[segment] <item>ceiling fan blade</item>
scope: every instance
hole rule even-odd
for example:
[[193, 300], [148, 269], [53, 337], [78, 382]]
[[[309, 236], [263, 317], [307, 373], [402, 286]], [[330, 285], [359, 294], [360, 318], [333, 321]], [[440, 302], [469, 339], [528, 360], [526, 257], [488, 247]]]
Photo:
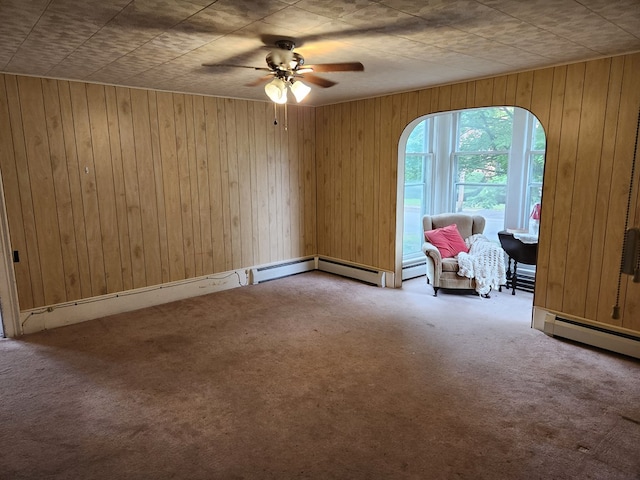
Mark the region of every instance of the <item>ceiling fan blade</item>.
[[339, 72], [360, 71], [364, 71], [364, 65], [359, 62], [347, 62], [343, 63], [329, 63], [308, 65], [304, 65], [303, 68], [309, 68], [316, 72]]
[[243, 68], [256, 70], [260, 70], [269, 71], [270, 69], [266, 67], [257, 67], [241, 65], [229, 64], [202, 64], [202, 66], [207, 67], [218, 67], [227, 68], [231, 67], [236, 68]]
[[273, 74], [267, 74], [253, 81], [246, 84], [245, 85], [245, 86], [252, 87], [258, 86], [268, 81], [273, 78]]
[[323, 88], [327, 88], [337, 84], [337, 82], [331, 81], [310, 73], [308, 73], [300, 76], [305, 81], [312, 84], [319, 86]]

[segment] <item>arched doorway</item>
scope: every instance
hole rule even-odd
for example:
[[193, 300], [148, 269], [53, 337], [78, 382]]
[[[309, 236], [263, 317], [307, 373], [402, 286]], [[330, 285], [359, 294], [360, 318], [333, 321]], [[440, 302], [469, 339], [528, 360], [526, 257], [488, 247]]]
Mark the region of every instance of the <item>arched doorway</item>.
[[[421, 220], [423, 215], [450, 212], [479, 214], [486, 218], [485, 236], [498, 243], [498, 232], [505, 229], [524, 231], [535, 231], [538, 227], [531, 218], [531, 212], [541, 204], [541, 198], [546, 140], [544, 129], [536, 117], [528, 111], [518, 107], [498, 106], [437, 113], [418, 118], [405, 127], [399, 143], [397, 231], [396, 276], [400, 281], [424, 274], [424, 256], [421, 250], [423, 239]], [[531, 266], [529, 274], [532, 280], [536, 266]]]

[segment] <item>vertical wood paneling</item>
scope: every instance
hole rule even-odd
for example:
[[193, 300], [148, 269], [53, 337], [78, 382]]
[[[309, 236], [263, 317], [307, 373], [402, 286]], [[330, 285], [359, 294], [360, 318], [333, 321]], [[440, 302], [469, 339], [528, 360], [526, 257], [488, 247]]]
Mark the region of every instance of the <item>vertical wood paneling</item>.
[[494, 78], [489, 78], [476, 81], [476, 100], [475, 102], [477, 106], [487, 106], [492, 105], [493, 98], [494, 84]]
[[[595, 196], [595, 206], [593, 232], [591, 247], [592, 251], [601, 252], [605, 249], [605, 243], [607, 236], [607, 222], [612, 179], [616, 137], [621, 96], [621, 82], [624, 69], [624, 57], [612, 58], [608, 81], [609, 85], [609, 91], [604, 119], [604, 126], [601, 157], [599, 164], [600, 169], [597, 188]], [[587, 291], [587, 299], [600, 299], [596, 302], [590, 301], [586, 304], [586, 317], [595, 319], [605, 318], [611, 313], [613, 293], [615, 285], [603, 282], [603, 268], [610, 261], [603, 255], [597, 255], [590, 263]], [[597, 312], [602, 305], [607, 305], [601, 313]], [[601, 290], [603, 298], [600, 302]]]
[[146, 285], [157, 285], [163, 281], [160, 251], [159, 222], [157, 203], [156, 182], [151, 132], [151, 127], [149, 105], [149, 98], [146, 91], [133, 89], [131, 93], [131, 105], [135, 151], [135, 161], [138, 178], [138, 190], [140, 201], [140, 209], [146, 280]]
[[[120, 256], [120, 267], [122, 282], [122, 290], [129, 290], [133, 288], [133, 277], [131, 259], [129, 229], [128, 230], [126, 194], [124, 186], [124, 171], [120, 139], [118, 112], [118, 106], [115, 87], [105, 87], [105, 100], [107, 109], [108, 125], [108, 130], [114, 187], [115, 204], [116, 214], [116, 223], [111, 228], [117, 228]], [[78, 298], [76, 295], [69, 298]]]
[[221, 127], [218, 122], [218, 100], [209, 97], [205, 99], [205, 111], [207, 143], [207, 148], [209, 155], [208, 169], [209, 177], [209, 186], [211, 225], [211, 232], [213, 255], [213, 271], [225, 271], [226, 265], [225, 257], [224, 234], [223, 211], [224, 207], [222, 202], [221, 171], [220, 161], [219, 138], [218, 133]]
[[250, 101], [247, 106], [249, 145], [250, 179], [251, 205], [251, 216], [252, 248], [251, 250], [253, 258], [252, 264], [256, 264], [256, 260], [260, 257], [258, 253], [260, 248], [259, 235], [259, 201], [257, 193], [258, 189], [257, 166], [258, 162], [257, 141], [257, 105]]
[[355, 137], [356, 144], [355, 155], [355, 186], [354, 190], [355, 200], [355, 233], [354, 237], [355, 243], [355, 261], [359, 263], [364, 263], [364, 251], [365, 233], [364, 222], [366, 207], [364, 204], [364, 194], [365, 188], [370, 188], [370, 185], [365, 185], [364, 175], [365, 169], [365, 153], [364, 138], [365, 114], [364, 103], [360, 101], [353, 106], [356, 110]]
[[57, 210], [64, 274], [64, 282], [66, 294], [66, 298], [77, 298], [81, 297], [80, 284], [78, 276], [78, 265], [77, 246], [75, 240], [72, 204], [67, 167], [60, 104], [58, 92], [58, 83], [52, 80], [44, 79], [42, 84], [50, 152], [50, 157], [55, 193], [55, 203]]
[[81, 298], [92, 297], [92, 288], [89, 264], [89, 251], [87, 241], [87, 231], [84, 210], [81, 180], [81, 173], [77, 150], [70, 86], [69, 82], [58, 82], [58, 89], [65, 146], [67, 168], [72, 205], [75, 237], [76, 249], [78, 260], [78, 274], [81, 292]]
[[[431, 112], [431, 97], [432, 89], [427, 90], [422, 90], [418, 92], [418, 112]], [[466, 84], [457, 84], [452, 86], [452, 96], [454, 97], [452, 100], [452, 108], [458, 108], [454, 102], [459, 100], [460, 89], [464, 90], [465, 98], [466, 100]], [[366, 110], [371, 111], [371, 108]], [[460, 103], [464, 105], [464, 102]]]
[[277, 206], [278, 218], [277, 222], [280, 226], [278, 234], [279, 243], [278, 258], [291, 258], [291, 240], [290, 209], [288, 204], [290, 196], [289, 191], [289, 176], [288, 172], [289, 166], [289, 154], [288, 150], [289, 144], [289, 129], [291, 125], [291, 119], [293, 115], [289, 113], [290, 109], [285, 105], [285, 128], [277, 131], [277, 139], [276, 148], [278, 153], [277, 158], [277, 166], [276, 171], [278, 208]]
[[495, 105], [497, 106], [506, 104], [506, 97], [507, 77], [505, 76], [495, 77], [493, 84], [491, 105]]
[[350, 149], [352, 142], [350, 126], [351, 126], [350, 107], [351, 103], [345, 103], [340, 105], [340, 120], [342, 123], [340, 130], [341, 134], [340, 141], [336, 144], [338, 155], [346, 160], [341, 161], [341, 176], [340, 195], [343, 199], [340, 217], [336, 219], [341, 225], [345, 236], [340, 239], [340, 258], [353, 258], [351, 238], [351, 228], [353, 224], [351, 213], [351, 184], [352, 180], [351, 171], [351, 165], [353, 165]]
[[533, 85], [533, 74], [535, 74], [531, 71], [529, 72], [524, 72], [517, 75], [516, 90], [516, 94], [515, 105], [528, 110], [530, 109], [531, 101], [531, 96]]
[[304, 227], [302, 220], [304, 212], [299, 209], [304, 205], [302, 200], [304, 197], [304, 180], [303, 176], [304, 164], [303, 152], [304, 144], [302, 134], [303, 136], [304, 117], [304, 113], [302, 109], [293, 109], [290, 116], [289, 132], [288, 139], [288, 150], [289, 166], [288, 170], [289, 182], [288, 188], [289, 194], [288, 207], [290, 211], [289, 217], [290, 221], [290, 234], [291, 252], [304, 250]]
[[[373, 212], [376, 195], [375, 173], [377, 170], [375, 167], [375, 150], [376, 146], [375, 121], [375, 105], [376, 101], [372, 99], [364, 100], [363, 108], [365, 112], [365, 116], [363, 136], [364, 148], [364, 157], [363, 168], [365, 169], [364, 176], [364, 195], [363, 204], [366, 209], [364, 213], [363, 246], [363, 263], [367, 265], [375, 265], [376, 259], [374, 256], [374, 240], [377, 235], [375, 223], [376, 218]], [[421, 94], [420, 99], [430, 105], [430, 98], [424, 98]]]
[[[237, 164], [239, 208], [239, 227], [240, 237], [235, 240], [240, 246], [240, 264], [234, 268], [240, 268], [245, 265], [254, 265], [253, 252], [253, 231], [251, 183], [251, 171], [250, 144], [253, 137], [250, 131], [248, 112], [248, 102], [238, 102], [237, 114], [236, 118], [237, 124], [236, 146], [237, 156]], [[296, 138], [292, 134], [291, 138]], [[285, 215], [285, 219], [290, 217]]]
[[[638, 115], [640, 108], [640, 88], [637, 80], [640, 74], [640, 54], [626, 57], [621, 87], [621, 100], [618, 116], [618, 129], [616, 133], [616, 145], [613, 162], [613, 170], [614, 174], [611, 180], [611, 187], [607, 227], [607, 234], [604, 253], [619, 262], [623, 236], [624, 225], [629, 189], [631, 182], [631, 163], [634, 152], [634, 143], [636, 139], [636, 128], [638, 124]], [[638, 310], [640, 291], [640, 284], [632, 282], [630, 277], [622, 274], [619, 303], [621, 310], [620, 326], [640, 331], [640, 318], [635, 314]], [[614, 289], [601, 290], [599, 300], [602, 304], [599, 308], [599, 314], [604, 317], [606, 313], [606, 302], [613, 306], [615, 302]], [[602, 274], [604, 285], [608, 286], [616, 283], [618, 278], [617, 272], [607, 269]], [[636, 201], [632, 206], [629, 217], [629, 222], [633, 221], [640, 207]]]
[[[162, 282], [165, 283], [170, 280], [170, 266], [167, 227], [167, 220], [165, 204], [164, 187], [162, 167], [162, 159], [160, 143], [160, 132], [158, 114], [157, 97], [155, 92], [148, 92], [149, 114], [149, 124], [151, 139], [151, 144], [154, 179], [154, 188], [156, 193], [155, 206], [157, 210], [160, 256], [159, 267], [161, 272]], [[149, 209], [154, 208], [150, 204]]]
[[[267, 216], [268, 220], [268, 231], [267, 238], [269, 238], [268, 246], [270, 247], [266, 258], [266, 262], [273, 262], [278, 256], [278, 245], [281, 240], [278, 234], [280, 228], [277, 221], [278, 217], [278, 203], [277, 194], [278, 194], [276, 181], [277, 177], [276, 173], [278, 158], [275, 158], [279, 155], [276, 143], [275, 127], [268, 126], [265, 131], [266, 141], [266, 164], [267, 192], [265, 198], [267, 199], [268, 211]], [[285, 120], [281, 118], [281, 124]]]
[[209, 165], [207, 155], [208, 150], [207, 135], [207, 124], [204, 100], [202, 97], [194, 97], [194, 121], [195, 135], [194, 140], [195, 144], [197, 167], [196, 175], [198, 187], [198, 212], [200, 219], [200, 240], [202, 255], [202, 266], [203, 274], [214, 272], [213, 261], [213, 247], [211, 231], [211, 223], [212, 219], [210, 214], [211, 202], [209, 187]]
[[[29, 248], [27, 247], [26, 230], [22, 212], [23, 207], [19, 187], [20, 183], [16, 163], [19, 159], [14, 148], [14, 139], [20, 140], [15, 134], [9, 106], [11, 89], [7, 87], [16, 80], [10, 76], [5, 84], [5, 77], [0, 75], [0, 116], [3, 120], [4, 128], [0, 128], [0, 140], [2, 147], [0, 151], [0, 167], [5, 195], [5, 204], [8, 222], [11, 229], [11, 248], [19, 252], [22, 261], [14, 264], [15, 275], [17, 288], [21, 295], [19, 301], [29, 305], [33, 304], [32, 287], [29, 269]], [[12, 99], [17, 102], [18, 98]]]
[[160, 149], [162, 161], [163, 182], [167, 223], [167, 233], [169, 257], [169, 277], [171, 281], [179, 280], [185, 278], [184, 232], [182, 219], [181, 180], [178, 159], [176, 125], [176, 120], [173, 101], [173, 95], [169, 93], [158, 92], [156, 96], [158, 109], [158, 120], [160, 132]]
[[[82, 202], [88, 254], [88, 265], [92, 296], [107, 294], [107, 281], [104, 260], [104, 251], [102, 243], [102, 231], [100, 219], [100, 208], [97, 187], [96, 171], [93, 153], [93, 146], [90, 127], [89, 107], [87, 101], [87, 84], [69, 83], [78, 164], [80, 171], [81, 202]], [[30, 188], [34, 189], [33, 183]]]
[[42, 87], [40, 79], [22, 77], [18, 82], [21, 98], [22, 120], [24, 128], [25, 151], [30, 183], [38, 194], [32, 196], [34, 215], [36, 239], [40, 258], [40, 266], [48, 275], [43, 278], [43, 287], [44, 301], [49, 304], [59, 303], [67, 297], [64, 288], [64, 270], [61, 255], [60, 236], [54, 233], [59, 231], [59, 227], [56, 209], [55, 193], [51, 163], [49, 159], [49, 145], [46, 125]]
[[288, 129], [283, 108], [279, 108], [279, 124], [274, 126], [272, 104], [5, 75], [0, 75], [0, 124], [7, 127], [0, 134], [0, 159], [13, 249], [19, 250], [21, 260], [15, 267], [21, 309], [26, 309], [242, 268], [316, 254], [316, 125], [314, 109], [288, 106]]
[[[452, 84], [451, 98], [452, 96], [450, 106], [453, 111], [466, 107], [466, 97], [467, 85], [464, 83]], [[419, 107], [418, 111], [421, 112], [430, 111], [423, 104], [422, 102], [419, 102]], [[420, 98], [422, 98], [424, 93], [429, 91], [420, 91]]]
[[189, 201], [192, 223], [193, 247], [192, 251], [193, 253], [195, 269], [194, 276], [202, 276], [204, 271], [203, 266], [203, 253], [200, 221], [199, 192], [198, 171], [195, 139], [194, 110], [194, 100], [192, 96], [184, 96], [184, 102], [186, 137], [186, 146], [187, 152], [190, 189], [191, 194]]
[[128, 246], [130, 252], [133, 287], [138, 288], [147, 286], [142, 222], [141, 205], [137, 167], [130, 90], [122, 88], [116, 88], [116, 96], [118, 104], [118, 118], [120, 126], [120, 137], [123, 166], [125, 199], [127, 207], [127, 224], [130, 242]]
[[518, 75], [516, 74], [506, 75], [506, 84], [505, 101], [504, 105], [515, 105], [516, 103], [517, 84], [518, 80]]
[[439, 88], [438, 99], [438, 111], [448, 111], [451, 107], [451, 103], [452, 89], [451, 85], [446, 85]]
[[[228, 234], [225, 239], [225, 252], [231, 252], [230, 263], [227, 263], [226, 269], [239, 268], [242, 264], [242, 246], [240, 240], [241, 236], [240, 213], [239, 191], [238, 184], [238, 163], [237, 132], [236, 128], [232, 127], [226, 129], [226, 141], [221, 143], [221, 154], [226, 157], [226, 163], [223, 159], [223, 191], [228, 201], [225, 211], [229, 212], [228, 218], [225, 222], [225, 225], [228, 229]], [[236, 109], [232, 108], [232, 99], [224, 99], [224, 112], [222, 120], [224, 124], [236, 126]]]
[[[343, 119], [340, 113], [341, 105], [337, 105], [331, 112], [330, 125], [334, 125], [339, 128], [331, 128], [333, 134], [329, 139], [331, 156], [337, 159], [331, 172], [332, 174], [330, 182], [332, 190], [333, 208], [331, 219], [329, 225], [340, 225], [341, 232], [343, 227], [341, 224], [342, 214], [342, 209], [344, 205], [342, 194], [342, 170], [345, 156], [341, 154], [340, 150], [342, 143], [343, 124], [341, 123]], [[334, 236], [333, 241], [332, 249], [336, 258], [342, 258], [342, 238], [335, 238]]]
[[[587, 258], [591, 258], [592, 235], [584, 234], [594, 229], [594, 215], [599, 172], [603, 139], [606, 102], [607, 98], [598, 93], [606, 90], [610, 72], [610, 58], [588, 63], [585, 72], [585, 82], [583, 91], [579, 134], [577, 151], [574, 193], [572, 203], [582, 206], [579, 210], [573, 209], [570, 218], [568, 242], [571, 248], [581, 252]], [[565, 279], [570, 279], [575, 288], [573, 295], [564, 295], [563, 310], [575, 312], [577, 316], [585, 317], [586, 299], [590, 262], [568, 262], [566, 266]]]
[[[557, 155], [558, 143], [558, 136], [549, 135], [552, 126], [551, 113], [552, 106], [556, 105], [560, 111], [562, 104], [562, 96], [557, 93], [564, 93], [564, 75], [555, 74], [565, 70], [555, 69], [535, 71], [535, 77], [532, 101], [532, 108], [545, 131], [547, 140], [547, 152], [555, 152], [551, 156]], [[550, 235], [541, 235], [538, 246], [538, 255], [541, 260], [536, 269], [536, 280], [545, 284], [548, 277], [548, 257], [550, 245]], [[557, 169], [557, 162], [547, 162], [545, 166], [545, 181], [543, 185], [543, 196], [544, 210], [549, 212], [553, 212], [553, 195], [545, 196], [544, 190], [549, 191], [555, 181]], [[538, 290], [538, 298], [546, 297], [546, 291]], [[545, 229], [550, 223], [542, 221], [540, 229]], [[555, 114], [552, 118], [558, 118], [560, 114]], [[500, 77], [505, 79], [504, 85], [506, 89], [506, 77]], [[553, 98], [559, 99], [554, 103]], [[553, 132], [557, 131], [554, 125]]]
[[[372, 255], [373, 265], [380, 265], [379, 245], [381, 234], [384, 235], [384, 231], [380, 225], [380, 219], [381, 215], [380, 211], [381, 199], [380, 189], [381, 183], [388, 182], [388, 179], [381, 179], [380, 172], [380, 164], [386, 160], [381, 153], [381, 147], [383, 144], [382, 137], [378, 130], [382, 120], [387, 121], [388, 117], [382, 116], [382, 99], [377, 97], [374, 101], [375, 106], [372, 117], [372, 126], [376, 129], [371, 132], [374, 147], [373, 154], [373, 183], [372, 201], [373, 208], [372, 217], [372, 237], [373, 242], [372, 249]], [[435, 95], [432, 92], [432, 102]]]
[[317, 203], [316, 187], [317, 183], [316, 154], [316, 146], [317, 132], [315, 128], [315, 110], [307, 107], [304, 111], [304, 131], [301, 135], [304, 148], [304, 186], [305, 190], [304, 203], [304, 220], [303, 218], [305, 238], [303, 255], [309, 255], [316, 254], [319, 250], [317, 239], [318, 222], [316, 221]]
[[544, 234], [545, 230], [552, 232], [549, 228], [553, 225], [553, 215], [555, 203], [555, 191], [557, 187], [558, 158], [560, 146], [560, 137], [562, 121], [562, 110], [564, 106], [567, 67], [554, 69], [553, 82], [551, 97], [551, 106], [548, 127], [545, 128], [546, 136], [546, 159], [556, 159], [545, 163], [543, 191], [544, 206], [542, 210], [541, 225], [541, 236], [538, 248], [538, 262], [536, 270], [536, 283], [543, 284], [548, 288], [540, 289], [536, 292], [537, 298], [541, 305], [546, 305], [549, 281], [549, 271], [552, 237], [551, 233]]
[[562, 312], [564, 296], [564, 285], [567, 280], [566, 273], [567, 261], [569, 252], [568, 248], [571, 208], [574, 190], [578, 140], [585, 70], [585, 64], [576, 64], [568, 66], [566, 83], [572, 87], [566, 90], [563, 105], [560, 146], [557, 159], [558, 165], [554, 195], [554, 203], [552, 215], [552, 223], [554, 227], [552, 231], [550, 258], [556, 259], [549, 264], [547, 302], [548, 308]]
[[106, 293], [122, 291], [123, 287], [119, 239], [117, 229], [113, 227], [117, 224], [117, 216], [112, 161], [110, 150], [109, 133], [104, 87], [97, 85], [87, 85], [87, 103], [89, 115], [91, 138], [95, 170], [96, 188], [98, 203], [102, 246], [106, 286]]
[[256, 109], [255, 142], [256, 140], [256, 175], [258, 212], [258, 216], [260, 220], [258, 227], [258, 235], [259, 247], [257, 251], [258, 257], [257, 264], [269, 263], [271, 257], [270, 224], [270, 197], [268, 168], [269, 166], [269, 157], [267, 135], [267, 131], [271, 129], [273, 120], [269, 114], [271, 110], [271, 105], [263, 104], [255, 105]]
[[184, 266], [184, 273], [178, 278], [190, 278], [194, 276], [196, 271], [193, 250], [194, 242], [191, 195], [190, 172], [187, 143], [187, 137], [184, 98], [184, 95], [178, 94], [172, 94], [175, 135], [175, 143], [178, 178], [178, 192], [176, 195], [179, 199], [179, 209], [180, 223], [182, 226], [182, 234]]

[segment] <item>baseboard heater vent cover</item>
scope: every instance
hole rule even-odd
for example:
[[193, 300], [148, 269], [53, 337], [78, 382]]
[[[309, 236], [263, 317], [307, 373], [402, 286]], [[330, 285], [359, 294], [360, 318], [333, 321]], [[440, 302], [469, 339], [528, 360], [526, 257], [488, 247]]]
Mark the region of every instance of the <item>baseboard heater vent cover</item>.
[[295, 260], [293, 261], [249, 269], [249, 284], [255, 284], [285, 277], [314, 270], [316, 270], [315, 257], [312, 257]]
[[640, 335], [624, 329], [607, 328], [606, 326], [596, 325], [575, 320], [560, 317], [552, 313], [547, 313], [545, 317], [543, 332], [550, 336], [563, 338], [594, 346], [640, 359]]
[[386, 272], [364, 267], [358, 265], [345, 263], [327, 259], [319, 258], [318, 263], [318, 269], [322, 271], [362, 281], [362, 282], [381, 287], [386, 287]]
[[402, 281], [407, 280], [418, 277], [426, 275], [426, 261], [421, 261], [423, 262], [414, 263], [407, 265], [403, 265], [401, 275], [402, 273]]

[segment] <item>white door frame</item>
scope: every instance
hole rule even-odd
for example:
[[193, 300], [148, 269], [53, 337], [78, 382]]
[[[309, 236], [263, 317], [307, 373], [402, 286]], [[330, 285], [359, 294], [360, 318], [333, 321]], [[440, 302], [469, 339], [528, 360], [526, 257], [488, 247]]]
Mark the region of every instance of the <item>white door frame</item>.
[[9, 337], [15, 337], [22, 334], [22, 330], [20, 324], [20, 312], [13, 263], [13, 258], [10, 240], [2, 178], [0, 173], [0, 310], [4, 336]]

